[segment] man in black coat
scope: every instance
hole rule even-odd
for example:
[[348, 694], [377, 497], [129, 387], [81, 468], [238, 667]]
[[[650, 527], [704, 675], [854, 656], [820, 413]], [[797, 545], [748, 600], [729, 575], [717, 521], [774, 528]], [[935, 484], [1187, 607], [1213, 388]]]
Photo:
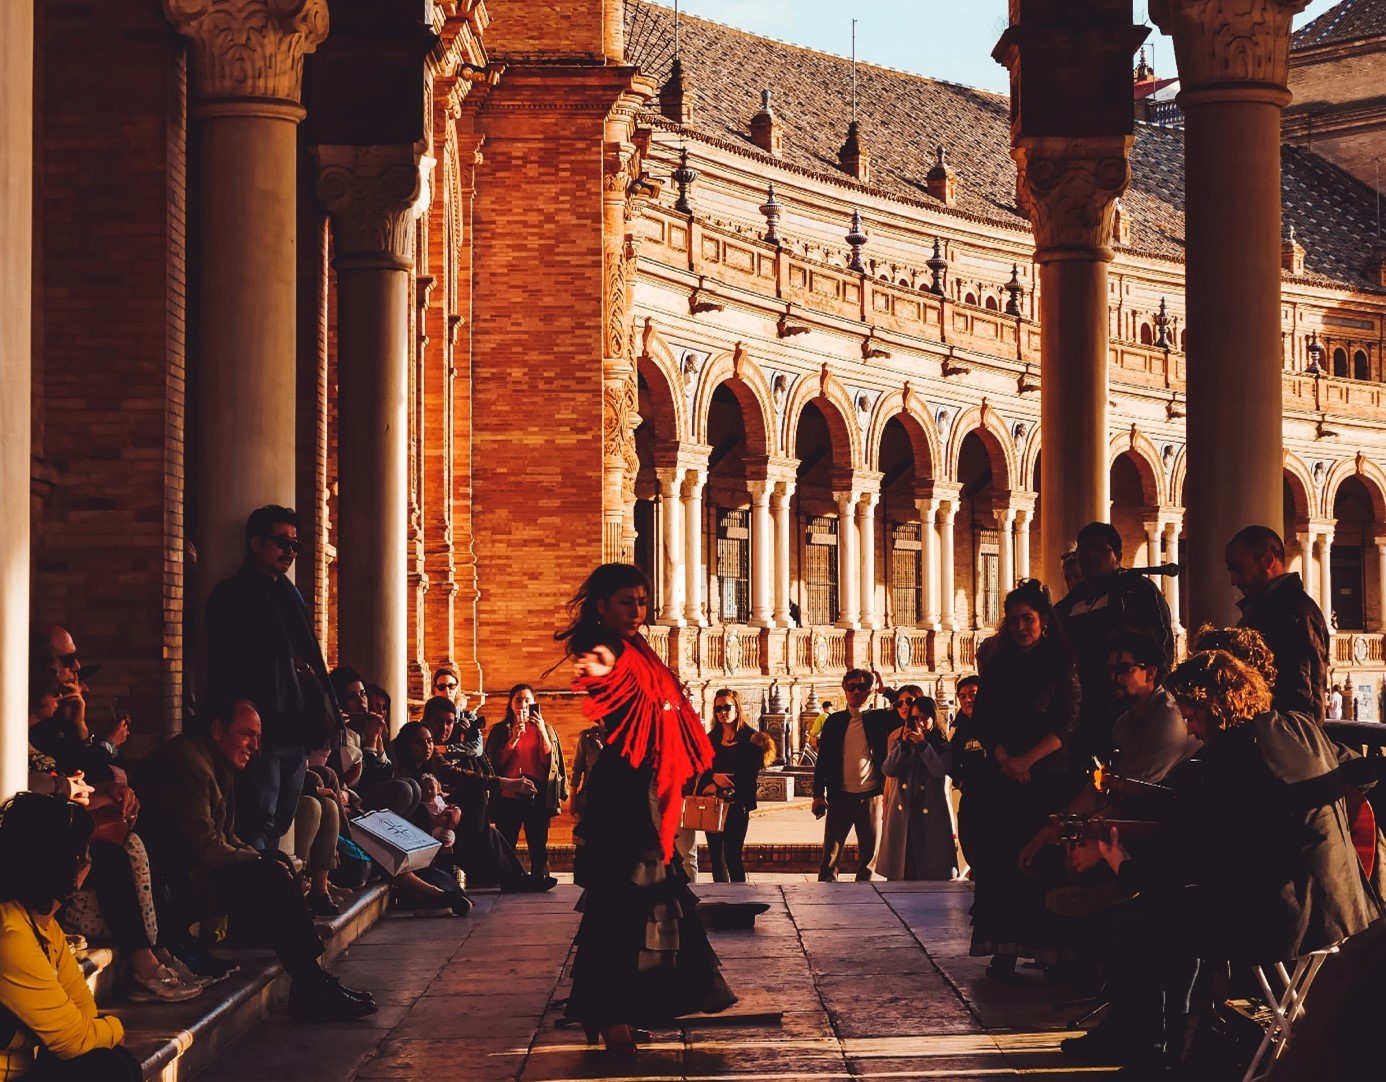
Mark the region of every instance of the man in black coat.
[[862, 710], [873, 689], [874, 676], [864, 669], [850, 669], [842, 680], [848, 709], [828, 715], [820, 735], [814, 775], [813, 814], [825, 815], [823, 857], [818, 880], [836, 882], [838, 865], [849, 832], [855, 828], [859, 852], [856, 881], [870, 881], [877, 842], [889, 732], [900, 722], [893, 710]]
[[1267, 526], [1253, 525], [1242, 529], [1226, 546], [1226, 561], [1232, 582], [1242, 592], [1240, 625], [1259, 631], [1273, 655], [1277, 673], [1273, 690], [1273, 707], [1281, 713], [1296, 712], [1311, 715], [1319, 724], [1325, 720], [1329, 633], [1321, 609], [1304, 590], [1300, 575], [1286, 570], [1282, 538]]
[[237, 776], [236, 834], [259, 851], [272, 848], [291, 827], [304, 784], [307, 749], [320, 746], [342, 727], [341, 713], [304, 600], [287, 575], [299, 550], [297, 514], [291, 509], [271, 504], [253, 511], [245, 525], [246, 557], [239, 570], [212, 590], [205, 616], [209, 659], [209, 696], [223, 700], [254, 702], [263, 724], [262, 752]]

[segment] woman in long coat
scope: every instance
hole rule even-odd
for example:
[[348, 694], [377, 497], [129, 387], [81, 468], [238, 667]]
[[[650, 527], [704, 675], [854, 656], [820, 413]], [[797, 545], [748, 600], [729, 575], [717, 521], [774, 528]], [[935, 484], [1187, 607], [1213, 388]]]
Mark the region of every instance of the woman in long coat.
[[888, 880], [947, 880], [955, 876], [957, 860], [946, 785], [950, 757], [947, 743], [937, 723], [937, 707], [933, 699], [919, 694], [911, 702], [906, 723], [891, 733], [883, 769], [886, 776], [882, 833], [876, 870]]

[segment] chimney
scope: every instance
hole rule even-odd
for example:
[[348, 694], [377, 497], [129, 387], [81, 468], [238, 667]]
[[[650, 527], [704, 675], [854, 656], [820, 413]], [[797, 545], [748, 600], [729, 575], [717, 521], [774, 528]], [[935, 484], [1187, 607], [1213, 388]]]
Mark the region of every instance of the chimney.
[[926, 175], [926, 188], [929, 195], [950, 207], [956, 205], [957, 178], [945, 162], [945, 146], [939, 145], [936, 149], [936, 163]]
[[761, 110], [751, 117], [750, 125], [751, 139], [754, 145], [776, 157], [782, 156], [782, 132], [780, 123], [775, 117], [771, 108], [771, 91], [768, 87], [762, 93]]
[[1294, 228], [1291, 224], [1287, 236], [1282, 243], [1281, 258], [1282, 268], [1293, 276], [1303, 276], [1305, 269], [1305, 248], [1296, 241]]
[[673, 60], [669, 78], [659, 90], [659, 111], [666, 119], [682, 125], [688, 124], [691, 119], [691, 106], [688, 100], [686, 81], [680, 58], [676, 55]]
[[1386, 287], [1386, 244], [1378, 242], [1371, 252], [1367, 267], [1367, 272], [1369, 279], [1374, 286]]
[[849, 124], [846, 141], [839, 151], [839, 161], [842, 168], [850, 175], [864, 184], [870, 184], [870, 154], [861, 146], [859, 134], [859, 123], [853, 119]]

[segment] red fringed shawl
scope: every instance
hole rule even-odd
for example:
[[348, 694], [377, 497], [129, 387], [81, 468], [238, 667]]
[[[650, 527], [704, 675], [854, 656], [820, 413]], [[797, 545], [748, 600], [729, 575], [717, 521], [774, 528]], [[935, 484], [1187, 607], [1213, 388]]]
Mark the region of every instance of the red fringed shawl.
[[713, 750], [698, 714], [684, 696], [674, 673], [658, 657], [639, 634], [627, 641], [611, 672], [603, 677], [583, 676], [574, 680], [573, 689], [589, 694], [583, 710], [591, 721], [620, 718], [609, 732], [606, 743], [616, 746], [635, 768], [648, 762], [653, 768], [660, 819], [660, 836], [664, 862], [672, 861], [675, 835], [679, 825], [684, 786], [692, 776], [712, 766]]

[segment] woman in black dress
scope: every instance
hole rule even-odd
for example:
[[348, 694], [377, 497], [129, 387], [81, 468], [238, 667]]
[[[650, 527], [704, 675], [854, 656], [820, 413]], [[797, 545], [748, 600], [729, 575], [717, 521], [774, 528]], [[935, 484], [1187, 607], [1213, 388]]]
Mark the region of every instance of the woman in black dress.
[[1078, 786], [1068, 768], [1064, 747], [1076, 721], [1080, 692], [1075, 664], [1069, 649], [1050, 622], [1051, 606], [1047, 592], [1037, 580], [1027, 580], [1006, 596], [1004, 627], [982, 673], [968, 743], [976, 742], [964, 787], [965, 848], [976, 886], [971, 955], [994, 955], [987, 975], [1000, 981], [1013, 977], [1017, 956], [1033, 957], [1046, 963], [1058, 958], [1043, 902], [1044, 879], [1024, 875], [1019, 868], [1019, 851], [1051, 814], [1063, 808]]
[[586, 783], [587, 806], [576, 831], [575, 881], [584, 888], [567, 1018], [582, 1024], [592, 1040], [600, 1032], [609, 1051], [630, 1054], [635, 1048], [639, 1026], [658, 1026], [686, 1013], [721, 1011], [735, 1002], [696, 914], [697, 901], [674, 857], [674, 836], [678, 827], [684, 786], [712, 763], [712, 750], [697, 714], [684, 697], [677, 680], [640, 635], [648, 610], [649, 584], [642, 571], [631, 565], [606, 563], [592, 573], [570, 603], [571, 625], [555, 635], [574, 660], [574, 688], [590, 695], [585, 709], [592, 720], [605, 719], [606, 741]]
[[704, 794], [722, 793], [729, 802], [723, 831], [706, 833], [715, 882], [746, 882], [742, 855], [751, 813], [757, 806], [757, 781], [759, 772], [773, 760], [775, 751], [773, 742], [769, 736], [752, 728], [745, 717], [739, 693], [730, 689], [720, 689], [714, 696], [714, 724], [711, 736], [714, 752], [713, 767], [699, 779], [699, 791]]

